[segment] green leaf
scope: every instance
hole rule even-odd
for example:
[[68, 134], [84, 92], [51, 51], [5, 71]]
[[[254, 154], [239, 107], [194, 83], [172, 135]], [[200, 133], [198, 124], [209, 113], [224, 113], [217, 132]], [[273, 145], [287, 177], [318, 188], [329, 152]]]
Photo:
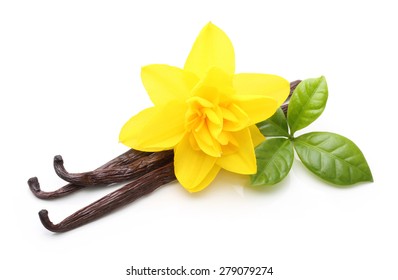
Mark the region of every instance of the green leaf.
[[350, 140], [340, 135], [327, 132], [312, 132], [300, 136], [294, 139], [294, 146], [297, 153], [302, 162], [308, 169], [321, 178], [331, 183], [339, 185], [350, 185], [358, 182], [373, 181], [372, 175], [370, 169], [364, 156], [358, 147]]
[[282, 109], [280, 108], [279, 108], [272, 117], [268, 119], [257, 124], [257, 126], [263, 135], [267, 137], [278, 136], [284, 136], [289, 137], [287, 121]]
[[283, 138], [272, 138], [265, 141], [257, 147], [255, 151], [257, 160], [257, 173], [251, 176], [251, 184], [255, 186], [256, 185], [271, 185], [279, 182], [286, 177], [290, 170], [293, 163], [294, 155], [293, 145], [289, 139]]
[[290, 129], [292, 135], [297, 131], [307, 126], [317, 119], [321, 115], [325, 108], [328, 96], [328, 90], [326, 81], [325, 77], [321, 76], [320, 78], [308, 79], [302, 81], [296, 88], [293, 93], [289, 103], [287, 116], [288, 122]]

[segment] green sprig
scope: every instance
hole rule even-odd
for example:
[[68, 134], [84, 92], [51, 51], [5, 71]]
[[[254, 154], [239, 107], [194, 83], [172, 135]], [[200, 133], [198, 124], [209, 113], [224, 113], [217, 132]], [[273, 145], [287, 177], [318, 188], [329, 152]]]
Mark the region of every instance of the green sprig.
[[306, 168], [325, 181], [337, 185], [350, 185], [360, 182], [373, 182], [371, 171], [363, 154], [356, 144], [344, 136], [328, 132], [313, 132], [294, 137], [297, 131], [306, 127], [316, 120], [324, 111], [328, 97], [328, 90], [326, 80], [323, 76], [318, 78], [303, 80], [295, 89], [290, 100], [286, 118], [281, 108], [269, 119], [257, 124], [263, 135], [270, 138], [266, 140], [256, 148], [257, 168], [257, 173], [251, 176], [251, 185], [273, 185], [283, 180], [288, 174], [292, 166], [294, 157], [294, 149]]

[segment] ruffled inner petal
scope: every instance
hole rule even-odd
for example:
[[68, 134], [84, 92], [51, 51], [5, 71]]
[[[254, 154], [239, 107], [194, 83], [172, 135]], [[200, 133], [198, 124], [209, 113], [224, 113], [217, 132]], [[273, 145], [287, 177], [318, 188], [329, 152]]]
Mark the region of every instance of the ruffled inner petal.
[[241, 174], [254, 174], [257, 169], [256, 160], [253, 143], [250, 132], [248, 128], [233, 133], [234, 138], [238, 141], [239, 145], [238, 149], [233, 152], [224, 155], [217, 160], [217, 165], [229, 171]]

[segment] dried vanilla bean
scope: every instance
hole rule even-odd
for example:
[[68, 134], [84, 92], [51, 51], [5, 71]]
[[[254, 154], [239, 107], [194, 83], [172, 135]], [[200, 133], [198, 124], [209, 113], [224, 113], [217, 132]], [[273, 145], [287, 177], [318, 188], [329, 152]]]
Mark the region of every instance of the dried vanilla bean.
[[36, 197], [42, 199], [46, 200], [59, 198], [67, 195], [86, 187], [80, 185], [70, 184], [70, 183], [63, 186], [54, 191], [48, 191], [50, 192], [42, 191], [40, 185], [40, 184], [37, 177], [33, 177], [28, 180], [28, 184], [31, 191]]
[[[140, 152], [132, 149], [117, 157], [94, 171], [79, 173], [68, 173], [63, 166], [63, 161], [61, 156], [54, 157], [54, 167], [57, 174], [70, 183], [52, 192], [44, 192], [40, 190], [40, 186], [36, 177], [29, 179], [28, 183], [31, 190], [37, 197], [45, 199], [60, 197], [68, 194], [87, 186], [103, 185], [107, 184], [118, 183], [129, 180], [133, 181], [76, 212], [59, 223], [54, 225], [49, 219], [47, 210], [40, 210], [39, 215], [42, 224], [49, 230], [55, 232], [64, 232], [83, 225], [101, 217], [112, 211], [133, 201], [153, 191], [163, 185], [175, 180], [173, 161], [173, 151], [167, 151], [152, 153]], [[300, 81], [298, 80], [290, 83], [291, 90], [287, 99], [281, 107], [286, 114], [290, 98], [292, 93]]]
[[70, 183], [78, 185], [91, 186], [116, 183], [125, 181], [132, 180], [155, 169], [164, 162], [172, 162], [174, 154], [172, 150], [153, 153], [147, 153], [146, 156], [140, 158], [134, 161], [127, 163], [123, 166], [116, 168], [108, 168], [101, 170], [101, 172], [96, 171], [81, 173], [68, 173], [63, 166], [63, 160], [61, 156], [56, 156], [54, 159], [54, 169], [59, 177]]
[[[141, 158], [152, 155], [154, 153], [147, 153], [131, 149], [126, 152], [93, 171], [89, 172], [69, 174], [65, 169], [64, 170], [62, 157], [58, 156], [54, 157], [54, 166], [57, 174], [70, 183], [54, 191], [48, 192], [42, 191], [37, 177], [29, 178], [28, 184], [33, 194], [37, 197], [43, 199], [52, 199], [64, 196], [90, 185], [98, 185], [122, 182], [125, 180], [130, 180], [135, 177], [134, 170], [128, 170], [125, 172], [122, 168]], [[286, 101], [281, 107], [286, 114], [290, 97], [292, 93], [301, 80], [297, 80], [290, 83], [290, 93]], [[130, 171], [132, 174], [133, 178], [130, 178]], [[119, 177], [119, 180], [115, 177]]]
[[[53, 199], [65, 196], [85, 187], [87, 186], [81, 182], [77, 182], [77, 184], [70, 183], [54, 191], [45, 192], [41, 190], [39, 182], [37, 177], [33, 177], [28, 180], [28, 184], [31, 191], [35, 196], [41, 199]], [[123, 168], [131, 163], [152, 153], [143, 152], [131, 149], [117, 157], [101, 166], [92, 172], [100, 173], [105, 170], [112, 169]]]
[[141, 197], [155, 190], [159, 187], [175, 180], [173, 160], [168, 163], [164, 162], [164, 165], [145, 174], [132, 182], [79, 210], [59, 223], [54, 225], [49, 219], [47, 210], [40, 210], [39, 215], [40, 219], [44, 227], [53, 232], [65, 232], [88, 223], [105, 215], [118, 208], [128, 204]]

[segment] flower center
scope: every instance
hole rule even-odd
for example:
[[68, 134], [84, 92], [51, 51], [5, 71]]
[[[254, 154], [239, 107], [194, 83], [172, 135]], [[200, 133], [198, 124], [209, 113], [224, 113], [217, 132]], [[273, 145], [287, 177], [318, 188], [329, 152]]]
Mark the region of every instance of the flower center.
[[[185, 126], [186, 130], [189, 134], [189, 141], [194, 150], [200, 150], [211, 156], [220, 157], [222, 154], [231, 153], [238, 149], [238, 144], [233, 135], [233, 128], [243, 120], [245, 121], [247, 116], [240, 108], [226, 99], [214, 87], [202, 87], [201, 92], [207, 93], [194, 96], [187, 100], [188, 108], [185, 118]], [[223, 99], [222, 103], [219, 99]]]
[[188, 110], [186, 114], [185, 126], [187, 131], [190, 132], [190, 140], [192, 147], [196, 150], [201, 150], [210, 155], [217, 157], [221, 156], [222, 151], [220, 143], [217, 139], [222, 132], [223, 122], [222, 112], [219, 106], [202, 97], [194, 96], [187, 100], [188, 106]]

